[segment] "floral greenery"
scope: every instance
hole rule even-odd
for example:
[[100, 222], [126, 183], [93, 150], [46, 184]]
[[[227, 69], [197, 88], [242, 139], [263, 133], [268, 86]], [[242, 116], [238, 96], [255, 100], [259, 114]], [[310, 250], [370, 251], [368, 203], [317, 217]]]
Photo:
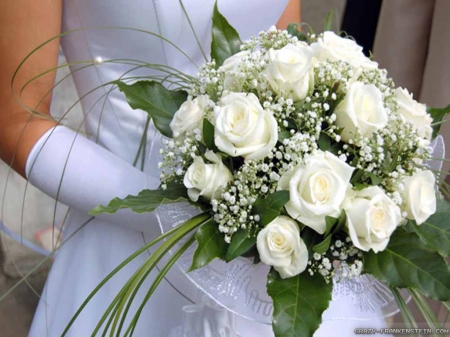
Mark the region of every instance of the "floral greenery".
[[[422, 107], [402, 89], [397, 89], [385, 71], [368, 59], [317, 58], [314, 65], [304, 77], [306, 89], [301, 92], [279, 90], [269, 72], [274, 52], [293, 45], [306, 49], [305, 58], [310, 62], [309, 45], [314, 44], [318, 49], [326, 36], [299, 32], [296, 25], [290, 25], [287, 31], [271, 29], [242, 43], [237, 33], [219, 12], [216, 3], [213, 14], [211, 61], [203, 66], [188, 93], [166, 89], [157, 82], [139, 82], [129, 85], [117, 82], [131, 106], [147, 111], [163, 135], [170, 137], [161, 153], [163, 157], [160, 189], [121, 199], [116, 198], [107, 206], [99, 206], [91, 213], [114, 212], [121, 208], [130, 208], [138, 212], [151, 212], [162, 203], [186, 200], [207, 210], [207, 215], [194, 222], [183, 224], [160, 253], [162, 254], [191, 230], [196, 230], [195, 238], [198, 244], [190, 271], [204, 266], [217, 257], [229, 262], [240, 256], [253, 256], [256, 262], [267, 258], [259, 248], [259, 234], [271, 227], [279, 219], [288, 216], [296, 219], [301, 238], [297, 248], [298, 256], [308, 256], [300, 273], [287, 277], [274, 266], [268, 276], [267, 290], [274, 303], [273, 327], [276, 337], [312, 336], [321, 323], [321, 317], [331, 299], [332, 277], [353, 277], [365, 272], [387, 283], [395, 292], [397, 288], [410, 288], [419, 302], [422, 295], [442, 301], [450, 301], [450, 269], [444, 257], [449, 256], [450, 205], [442, 200], [438, 200], [435, 213], [426, 219], [412, 218], [407, 199], [408, 179], [429, 170], [424, 165], [430, 158], [429, 139], [435, 136], [441, 121], [448, 109], [429, 109], [429, 115], [423, 112], [420, 122], [405, 119], [401, 112], [403, 104], [411, 104], [421, 112]], [[310, 170], [318, 154], [323, 162], [352, 169], [347, 183], [351, 187], [342, 192], [350, 199], [363, 203], [369, 200], [382, 200], [397, 222], [381, 243], [366, 237], [360, 239], [353, 228], [351, 208], [345, 208], [341, 202], [339, 211], [323, 216], [321, 228], [303, 214], [294, 216], [292, 187], [283, 188], [283, 181], [288, 180], [300, 169]], [[216, 120], [221, 108], [243, 97], [235, 95], [230, 103], [222, 99], [237, 92], [253, 95], [260, 103], [262, 117], [276, 122], [277, 132], [269, 131], [273, 145], [263, 156], [235, 155], [226, 149]], [[350, 107], [349, 98], [360, 88], [380, 96], [378, 110], [386, 112], [383, 126], [364, 134], [358, 126], [351, 134], [340, 120]], [[189, 178], [194, 165], [205, 173], [214, 187], [196, 187]], [[190, 130], [181, 119], [177, 130], [174, 126], [182, 110], [202, 112]], [[120, 298], [121, 308], [130, 300], [129, 292], [139, 286], [137, 276], [133, 276], [136, 281]], [[148, 274], [161, 255], [157, 256], [141, 271]], [[230, 172], [231, 180], [225, 180], [218, 170], [219, 165], [222, 172]], [[347, 268], [334, 269], [332, 261], [338, 261]], [[117, 321], [122, 311], [117, 309], [113, 314]]]

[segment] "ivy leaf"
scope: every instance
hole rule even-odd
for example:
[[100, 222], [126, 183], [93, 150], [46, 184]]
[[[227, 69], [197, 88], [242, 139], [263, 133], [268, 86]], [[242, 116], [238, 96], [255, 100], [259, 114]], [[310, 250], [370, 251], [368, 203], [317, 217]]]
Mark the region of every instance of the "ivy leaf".
[[174, 203], [186, 200], [189, 200], [185, 186], [180, 184], [173, 184], [168, 186], [166, 190], [159, 189], [155, 190], [142, 190], [137, 196], [129, 195], [122, 199], [117, 197], [111, 200], [107, 206], [98, 205], [88, 213], [91, 215], [96, 215], [104, 213], [112, 214], [123, 208], [128, 208], [137, 213], [145, 213], [154, 211], [160, 204]]
[[206, 118], [204, 118], [203, 121], [203, 139], [207, 148], [215, 152], [219, 152], [215, 144], [214, 139], [214, 127], [212, 123]]
[[450, 300], [450, 268], [442, 256], [436, 252], [427, 247], [415, 233], [408, 233], [399, 228], [391, 237], [387, 247], [384, 251], [376, 253], [372, 251], [364, 253], [364, 272], [371, 274], [382, 281], [386, 282], [390, 287], [403, 288], [414, 288], [418, 290], [429, 298], [441, 301], [446, 301]]
[[172, 136], [172, 132], [170, 128], [170, 123], [172, 120], [175, 113], [186, 100], [188, 95], [185, 91], [179, 90], [168, 90], [160, 83], [153, 81], [139, 81], [129, 85], [119, 81], [113, 82], [118, 86], [119, 90], [125, 94], [128, 104], [134, 109], [141, 109], [148, 113], [151, 117], [156, 128], [165, 136], [171, 138]]
[[235, 233], [233, 235], [230, 244], [229, 244], [225, 259], [226, 262], [230, 262], [237, 257], [242, 255], [249, 251], [256, 243], [256, 236], [249, 236], [248, 230], [244, 229], [240, 229]]
[[272, 269], [268, 276], [267, 291], [273, 300], [274, 310], [272, 320], [273, 330], [276, 337], [312, 337], [314, 333], [318, 328], [322, 320], [322, 314], [328, 307], [331, 300], [332, 288], [332, 283], [326, 283], [324, 279], [320, 274], [316, 273], [311, 277], [306, 271], [292, 278], [282, 279], [276, 271]]
[[448, 202], [441, 200], [437, 202], [437, 211], [419, 226], [414, 223], [411, 220], [407, 227], [414, 232], [426, 242], [431, 247], [432, 247], [442, 255], [445, 256], [450, 256], [450, 224], [449, 220], [450, 216], [450, 206]]
[[214, 221], [210, 218], [207, 222], [203, 223], [196, 232], [195, 237], [198, 244], [197, 248], [193, 256], [192, 264], [189, 269], [189, 272], [203, 267], [208, 264], [215, 258], [225, 259], [225, 257], [227, 250], [227, 245], [224, 239], [224, 235], [219, 231], [218, 226]]
[[[450, 113], [450, 103], [449, 105], [443, 108], [437, 108], [427, 107], [427, 111], [433, 119], [433, 123], [440, 123], [446, 115]], [[440, 128], [442, 124], [437, 124], [433, 126], [433, 131], [432, 138], [435, 138], [438, 134], [440, 130]]]
[[216, 2], [214, 8], [212, 19], [212, 31], [211, 54], [211, 58], [216, 61], [216, 66], [219, 67], [223, 64], [225, 60], [236, 53], [240, 52], [240, 47], [242, 43], [237, 32], [229, 23], [223, 15], [219, 12], [218, 8], [217, 1]]

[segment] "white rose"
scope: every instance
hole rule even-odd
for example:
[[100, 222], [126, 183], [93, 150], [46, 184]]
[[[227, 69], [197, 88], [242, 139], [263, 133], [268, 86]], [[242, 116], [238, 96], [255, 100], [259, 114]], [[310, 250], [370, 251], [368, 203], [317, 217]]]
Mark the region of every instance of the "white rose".
[[354, 168], [339, 159], [331, 153], [327, 152], [321, 152], [310, 157], [304, 165], [299, 165], [294, 171], [286, 173], [280, 178], [279, 187], [285, 190], [289, 190], [290, 198], [289, 202], [285, 206], [286, 210], [290, 216], [306, 225], [310, 227], [320, 234], [324, 233], [326, 228], [325, 221], [325, 216], [339, 216], [341, 212], [347, 189], [351, 186], [349, 182], [353, 172]]
[[219, 197], [222, 189], [233, 179], [233, 176], [229, 169], [224, 165], [220, 157], [211, 151], [206, 151], [205, 156], [212, 164], [206, 164], [200, 156], [195, 157], [193, 162], [188, 169], [184, 177], [183, 183], [188, 190], [188, 196], [192, 201], [196, 202], [200, 196], [201, 196], [207, 200], [215, 199]]
[[224, 73], [224, 89], [229, 90], [234, 90], [232, 91], [240, 90], [239, 81], [237, 74], [239, 70], [239, 65], [244, 61], [246, 57], [250, 55], [250, 51], [244, 50], [246, 51], [241, 51], [233, 55], [226, 59], [221, 67], [217, 70]]
[[271, 113], [263, 109], [258, 99], [254, 94], [236, 93], [232, 93], [220, 99], [219, 106], [216, 110], [215, 131], [215, 145], [222, 151], [233, 157], [242, 156], [248, 160], [253, 159], [261, 159], [267, 156], [272, 150], [276, 144], [278, 137], [277, 122]]
[[246, 50], [245, 51], [241, 51], [231, 56], [225, 60], [223, 64], [219, 67], [218, 71], [225, 72], [232, 71], [236, 71], [244, 59], [249, 55], [250, 55], [250, 51]]
[[427, 170], [413, 174], [413, 176], [405, 177], [402, 181], [404, 188], [402, 195], [404, 203], [404, 211], [407, 212], [407, 218], [415, 221], [419, 225], [428, 219], [428, 217], [436, 212], [435, 177], [431, 171]]
[[257, 248], [262, 262], [273, 267], [277, 270], [283, 279], [298, 275], [306, 269], [308, 261], [308, 251], [306, 246], [300, 236], [300, 232], [298, 224], [292, 218], [285, 216], [279, 216], [270, 223], [263, 229], [259, 233], [257, 237]]
[[341, 136], [342, 140], [347, 141], [357, 135], [358, 130], [363, 137], [370, 137], [374, 131], [378, 130], [386, 126], [388, 119], [387, 112], [383, 104], [383, 97], [381, 92], [377, 87], [372, 84], [365, 84], [361, 82], [356, 82], [351, 84], [344, 99], [335, 109], [336, 119], [336, 124], [343, 129]]
[[431, 124], [433, 121], [430, 115], [427, 113], [425, 105], [419, 103], [413, 99], [413, 95], [409, 93], [407, 89], [397, 88], [395, 92], [396, 97], [398, 105], [398, 112], [404, 121], [411, 123], [416, 130], [420, 138], [421, 137], [430, 140], [432, 136], [433, 128], [432, 130]]
[[363, 48], [355, 43], [357, 42], [350, 39], [341, 37], [330, 31], [325, 31], [323, 36], [319, 38], [317, 42], [311, 44], [312, 49], [314, 50], [315, 56], [319, 61], [343, 61], [347, 62], [352, 66], [356, 68], [363, 67], [374, 68], [376, 63], [369, 60], [363, 53]]
[[305, 43], [295, 46], [290, 44], [278, 50], [270, 49], [268, 52], [269, 63], [264, 71], [264, 74], [272, 88], [276, 93], [286, 98], [290, 98], [296, 101], [304, 99], [314, 86], [314, 74], [311, 64], [313, 53], [311, 48]]
[[354, 198], [346, 210], [347, 216], [347, 227], [354, 246], [364, 251], [369, 251], [371, 248], [375, 253], [385, 249], [389, 241], [390, 236], [401, 222], [402, 220], [400, 208], [377, 186], [372, 186], [356, 192]]
[[201, 95], [193, 99], [189, 99], [182, 104], [179, 109], [174, 115], [172, 120], [170, 124], [171, 129], [175, 138], [189, 131], [192, 131], [197, 128], [202, 129], [202, 124], [206, 109], [212, 102], [207, 95]]

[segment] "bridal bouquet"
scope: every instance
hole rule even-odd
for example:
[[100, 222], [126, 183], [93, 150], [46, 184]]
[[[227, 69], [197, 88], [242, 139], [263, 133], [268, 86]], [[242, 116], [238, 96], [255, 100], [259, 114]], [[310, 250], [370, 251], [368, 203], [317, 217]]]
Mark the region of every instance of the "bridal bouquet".
[[[437, 134], [445, 110], [429, 109], [414, 100], [406, 89], [398, 88], [377, 63], [364, 56], [361, 48], [352, 40], [328, 31], [318, 35], [301, 33], [295, 23], [283, 31], [272, 28], [244, 42], [216, 8], [213, 15], [211, 61], [204, 64], [188, 90], [169, 90], [158, 81], [116, 82], [132, 108], [145, 110], [166, 139], [161, 154], [161, 184], [158, 190], [143, 190], [139, 195], [113, 200], [106, 206], [99, 206], [90, 213], [114, 212], [121, 208], [130, 208], [136, 212], [152, 212], [161, 204], [185, 201], [202, 210], [201, 214], [174, 228], [140, 250], [135, 256], [158, 242], [162, 243], [146, 264], [133, 275], [105, 314], [103, 323], [109, 315], [113, 331], [120, 331], [132, 300], [142, 280], [178, 241], [186, 240], [171, 257], [154, 282], [126, 333], [132, 333], [143, 306], [167, 272], [190, 245], [197, 243], [190, 270], [201, 268], [217, 258], [230, 262], [240, 257], [271, 266], [267, 279], [267, 291], [273, 301], [273, 330], [277, 337], [312, 336], [321, 323], [321, 317], [331, 299], [333, 280], [371, 274], [391, 287], [408, 323], [408, 311], [397, 289], [408, 288], [415, 299], [423, 301], [422, 295], [441, 301], [450, 301], [450, 268], [444, 258], [450, 255], [450, 207], [438, 191], [439, 172], [432, 171], [426, 164], [433, 159], [430, 144]], [[430, 324], [437, 324], [430, 309], [423, 312]]]

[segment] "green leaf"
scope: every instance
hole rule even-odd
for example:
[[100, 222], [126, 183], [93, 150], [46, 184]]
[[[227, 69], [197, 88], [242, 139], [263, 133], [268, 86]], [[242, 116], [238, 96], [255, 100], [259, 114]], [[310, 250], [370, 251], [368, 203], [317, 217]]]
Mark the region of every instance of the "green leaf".
[[333, 233], [337, 233], [341, 231], [344, 227], [346, 223], [346, 218], [347, 216], [345, 211], [343, 209], [338, 219], [338, 221], [336, 227], [334, 227]]
[[303, 240], [308, 250], [308, 253], [310, 257], [314, 253], [313, 248], [314, 246], [318, 244], [323, 237], [315, 231], [309, 227], [305, 227], [305, 228], [301, 230], [301, 237]]
[[373, 185], [375, 186], [381, 184], [383, 180], [383, 179], [376, 175], [371, 172], [366, 172], [366, 175], [369, 177], [372, 184]]
[[437, 108], [427, 107], [427, 112], [429, 113], [433, 120], [433, 124], [437, 123], [438, 124], [431, 126], [433, 127], [433, 131], [432, 138], [435, 138], [439, 132], [442, 124], [441, 123], [443, 119], [446, 115], [450, 113], [450, 103], [449, 105], [443, 108]]
[[324, 279], [320, 274], [316, 273], [312, 276], [305, 272], [292, 278], [282, 279], [276, 271], [272, 269], [268, 276], [267, 290], [273, 301], [274, 309], [272, 320], [273, 330], [276, 337], [311, 337], [318, 328], [322, 320], [322, 313], [328, 308], [332, 292], [332, 283], [326, 283]]
[[173, 203], [188, 200], [186, 186], [179, 184], [169, 185], [166, 190], [159, 189], [155, 190], [143, 190], [136, 196], [129, 195], [123, 199], [117, 197], [111, 200], [107, 206], [99, 205], [97, 206], [88, 213], [91, 215], [96, 215], [104, 213], [112, 214], [123, 208], [129, 208], [136, 213], [142, 213], [153, 212], [156, 208], [162, 204]]
[[255, 202], [260, 202], [264, 204], [266, 207], [277, 210], [281, 209], [289, 200], [289, 191], [277, 191], [263, 199], [259, 199]]
[[318, 143], [319, 147], [322, 151], [327, 151], [331, 146], [331, 138], [326, 134], [322, 132], [319, 137]]
[[335, 218], [330, 216], [326, 216], [325, 218], [326, 224], [326, 229], [324, 235], [325, 236], [326, 236], [330, 233], [333, 226], [338, 223], [338, 218]]
[[290, 35], [297, 37], [299, 41], [304, 41], [304, 42], [308, 41], [306, 34], [304, 34], [300, 29], [299, 31], [299, 27], [301, 27], [301, 25], [297, 23], [290, 23], [286, 29]]
[[334, 9], [333, 8], [327, 15], [325, 21], [324, 27], [324, 31], [332, 31], [331, 27], [332, 25], [335, 13]]
[[214, 139], [214, 127], [212, 123], [206, 118], [204, 118], [203, 121], [203, 139], [207, 148], [215, 152], [219, 152], [215, 144]]
[[200, 226], [195, 235], [198, 246], [194, 254], [192, 264], [188, 270], [191, 271], [198, 269], [207, 265], [215, 258], [225, 259], [226, 254], [227, 250], [227, 245], [224, 239], [224, 235], [219, 231], [218, 226], [213, 220], [214, 219], [210, 219]]
[[418, 226], [412, 221], [408, 224], [408, 228], [414, 231], [420, 237], [431, 247], [432, 247], [442, 255], [446, 256], [450, 256], [450, 206], [448, 202], [439, 200], [437, 204], [437, 209], [436, 213], [429, 217], [425, 222]]
[[331, 240], [332, 236], [330, 235], [328, 235], [323, 241], [313, 247], [313, 251], [317, 253], [322, 254], [326, 252], [329, 248], [331, 244]]
[[248, 230], [240, 229], [235, 233], [233, 235], [227, 251], [225, 261], [228, 262], [232, 261], [233, 259], [246, 253], [256, 244], [256, 236], [249, 236]]
[[289, 200], [289, 191], [278, 191], [263, 199], [259, 199], [254, 202], [252, 209], [252, 213], [260, 216], [260, 223], [263, 227], [272, 221], [280, 215], [280, 210]]
[[216, 66], [218, 67], [222, 65], [226, 59], [240, 51], [240, 47], [242, 43], [236, 30], [231, 26], [223, 15], [218, 11], [217, 0], [214, 7], [212, 19], [212, 31], [211, 54], [211, 58], [216, 61]]
[[408, 233], [399, 228], [391, 237], [388, 246], [384, 251], [376, 253], [372, 251], [364, 253], [364, 272], [371, 274], [382, 281], [386, 282], [390, 287], [407, 288], [415, 288], [428, 297], [434, 299], [441, 301], [446, 301], [450, 300], [450, 268], [444, 259], [441, 255], [427, 248], [426, 246], [416, 234], [412, 233]]
[[118, 86], [119, 90], [125, 94], [128, 104], [134, 109], [141, 109], [148, 113], [151, 117], [156, 128], [165, 136], [171, 138], [172, 136], [172, 132], [169, 125], [175, 113], [187, 98], [187, 92], [180, 90], [169, 90], [159, 83], [154, 81], [139, 81], [129, 85], [119, 81], [113, 82]]
[[282, 143], [285, 139], [291, 138], [291, 136], [292, 136], [290, 132], [286, 130], [283, 130], [278, 133], [278, 141]]

